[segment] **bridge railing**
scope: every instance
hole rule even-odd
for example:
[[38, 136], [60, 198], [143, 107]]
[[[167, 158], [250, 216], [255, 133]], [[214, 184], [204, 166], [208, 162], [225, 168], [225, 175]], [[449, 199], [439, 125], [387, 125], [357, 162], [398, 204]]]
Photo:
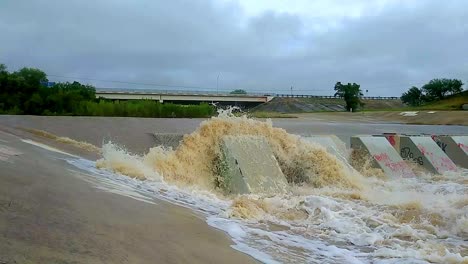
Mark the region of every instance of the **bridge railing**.
[[227, 96], [275, 96], [275, 94], [269, 93], [252, 93], [240, 94], [221, 91], [212, 91], [190, 90], [165, 90], [143, 89], [118, 89], [98, 88], [95, 93], [121, 93], [126, 94], [124, 93], [141, 94], [159, 94], [182, 95], [209, 95], [214, 96], [212, 95]]
[[[339, 97], [331, 96], [317, 95], [295, 94], [287, 94], [267, 93], [269, 92], [261, 93], [232, 94], [229, 92], [221, 91], [181, 90], [165, 90], [143, 89], [126, 89], [98, 88], [95, 93], [120, 93], [124, 94], [128, 93], [139, 94], [160, 94], [183, 95], [209, 95], [211, 96], [215, 95], [222, 96], [259, 96], [278, 97], [301, 98], [311, 98], [334, 99], [340, 99]], [[375, 96], [373, 97], [365, 96], [361, 99], [370, 100], [398, 100], [400, 97], [389, 97]]]
[[[299, 98], [312, 98], [331, 99], [341, 99], [340, 97], [330, 96], [313, 95], [293, 94], [276, 94], [275, 97], [280, 97]], [[376, 96], [372, 97], [370, 96], [364, 96], [360, 98], [366, 100], [396, 100], [401, 99], [398, 97], [394, 97]]]

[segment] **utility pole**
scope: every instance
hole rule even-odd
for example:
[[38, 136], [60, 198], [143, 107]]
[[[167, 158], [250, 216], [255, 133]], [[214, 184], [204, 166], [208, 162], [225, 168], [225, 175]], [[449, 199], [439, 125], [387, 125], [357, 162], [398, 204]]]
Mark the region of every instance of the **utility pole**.
[[218, 74], [217, 77], [217, 85], [216, 86], [217, 90], [217, 94], [219, 94], [219, 78], [220, 74]]
[[291, 98], [293, 94], [293, 87], [292, 85], [290, 89], [291, 91]]

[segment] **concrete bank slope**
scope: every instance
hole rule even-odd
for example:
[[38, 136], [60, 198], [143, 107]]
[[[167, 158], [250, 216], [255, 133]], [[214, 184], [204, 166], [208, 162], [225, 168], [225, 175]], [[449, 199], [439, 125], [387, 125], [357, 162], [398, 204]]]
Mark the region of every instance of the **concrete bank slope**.
[[[293, 113], [305, 113], [309, 112], [332, 111], [341, 112], [346, 110], [346, 104], [343, 98], [302, 98], [276, 97], [269, 102], [260, 105], [252, 109], [253, 111], [264, 112]], [[403, 108], [404, 106], [401, 100], [377, 100], [365, 99], [363, 101], [364, 105], [363, 110], [383, 110], [388, 109]]]
[[197, 215], [187, 209], [157, 200], [152, 203], [135, 200], [131, 198], [98, 190], [80, 178], [65, 161], [61, 160], [61, 154], [49, 151], [23, 142], [17, 137], [0, 131], [0, 263], [250, 263], [255, 262], [251, 258], [230, 248], [232, 241], [223, 233], [210, 227]]

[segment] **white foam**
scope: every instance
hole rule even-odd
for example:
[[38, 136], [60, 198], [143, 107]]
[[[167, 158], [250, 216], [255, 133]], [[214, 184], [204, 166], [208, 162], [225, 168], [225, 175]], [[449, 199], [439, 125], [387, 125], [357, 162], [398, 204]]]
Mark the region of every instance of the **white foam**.
[[50, 151], [58, 153], [69, 156], [73, 157], [78, 158], [78, 156], [62, 151], [47, 145], [31, 140], [27, 139], [21, 139], [22, 142], [36, 146], [44, 149]]

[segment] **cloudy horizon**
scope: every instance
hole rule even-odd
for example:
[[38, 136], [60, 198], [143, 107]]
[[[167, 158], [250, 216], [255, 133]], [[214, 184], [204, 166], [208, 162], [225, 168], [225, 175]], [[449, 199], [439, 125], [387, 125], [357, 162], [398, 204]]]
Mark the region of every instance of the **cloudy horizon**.
[[4, 63], [12, 71], [24, 66], [41, 68], [54, 81], [78, 81], [94, 85], [99, 88], [135, 88], [216, 90], [227, 91], [241, 88], [251, 92], [266, 92], [287, 93], [293, 86], [293, 92], [299, 94], [332, 95], [335, 82], [357, 82], [369, 96], [398, 96], [412, 86], [421, 86], [434, 78], [456, 78], [468, 83], [468, 62], [467, 58], [468, 36], [468, 2], [451, 0], [443, 1], [358, 0], [354, 1], [338, 0], [295, 1], [267, 0], [252, 1], [210, 0], [137, 1], [123, 0], [43, 0], [39, 1], [3, 0], [0, 4], [0, 63]]

